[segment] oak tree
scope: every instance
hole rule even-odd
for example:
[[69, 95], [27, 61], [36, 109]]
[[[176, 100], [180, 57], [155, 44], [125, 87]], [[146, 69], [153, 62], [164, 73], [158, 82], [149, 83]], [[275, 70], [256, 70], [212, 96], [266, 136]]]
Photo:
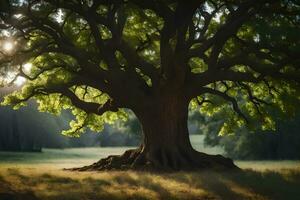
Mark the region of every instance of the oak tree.
[[284, 113], [292, 115], [294, 110], [293, 105], [299, 104], [299, 89], [300, 75], [299, 71], [300, 33], [300, 2], [295, 0], [225, 0], [96, 0], [8, 0], [0, 13], [1, 47], [0, 61], [3, 85], [21, 80], [25, 82], [21, 89], [5, 98], [4, 103], [21, 107], [28, 100], [33, 98], [39, 103], [39, 110], [59, 114], [62, 109], [71, 109], [77, 120], [70, 122], [71, 128], [63, 134], [79, 135], [87, 128], [100, 132], [105, 123], [111, 123], [116, 120], [126, 118], [126, 109], [132, 110], [140, 122], [143, 132], [143, 141], [139, 148], [125, 152], [122, 156], [111, 156], [81, 170], [102, 169], [155, 169], [170, 170], [216, 168], [236, 168], [232, 161], [219, 155], [214, 156], [195, 151], [190, 144], [187, 123], [189, 109], [199, 109], [204, 116], [222, 112], [224, 116], [219, 134], [234, 133], [234, 127], [247, 126], [268, 129], [274, 127], [272, 117], [265, 107], [276, 106]]

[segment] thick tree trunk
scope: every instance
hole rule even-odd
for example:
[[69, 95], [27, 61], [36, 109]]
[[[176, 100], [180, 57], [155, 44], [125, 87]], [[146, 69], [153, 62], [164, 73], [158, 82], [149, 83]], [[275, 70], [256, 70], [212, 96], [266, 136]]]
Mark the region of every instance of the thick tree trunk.
[[187, 123], [188, 113], [188, 103], [184, 98], [180, 98], [161, 98], [157, 100], [153, 100], [147, 104], [140, 107], [134, 111], [142, 126], [144, 137], [143, 143], [141, 145], [138, 149], [126, 151], [122, 156], [110, 156], [92, 165], [77, 169], [78, 170], [97, 170], [120, 169], [158, 170], [166, 171], [173, 170], [192, 170], [214, 168], [225, 169], [238, 169], [231, 160], [220, 155], [213, 156], [198, 152], [193, 149], [190, 142]]
[[189, 140], [189, 136], [187, 124], [188, 106], [183, 98], [164, 98], [152, 102], [146, 109], [136, 112], [138, 118], [142, 125], [143, 133], [144, 134], [143, 151], [147, 160], [156, 168], [161, 169], [180, 169], [184, 167], [183, 165], [187, 164], [193, 150]]

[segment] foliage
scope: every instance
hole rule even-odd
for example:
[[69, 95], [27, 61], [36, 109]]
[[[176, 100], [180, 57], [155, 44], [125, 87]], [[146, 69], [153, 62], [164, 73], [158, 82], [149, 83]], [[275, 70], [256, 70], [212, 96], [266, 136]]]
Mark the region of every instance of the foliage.
[[226, 155], [234, 159], [257, 160], [279, 160], [300, 159], [300, 138], [299, 129], [300, 119], [298, 114], [294, 118], [282, 120], [273, 110], [272, 115], [275, 119], [276, 125], [275, 130], [260, 130], [252, 131], [244, 127], [239, 128], [234, 134], [219, 135], [218, 133], [222, 126], [222, 117], [214, 117], [213, 121], [195, 114], [191, 120], [195, 122], [197, 121], [200, 131], [196, 131], [205, 136], [204, 143], [209, 146], [219, 146], [223, 148]]
[[[36, 103], [30, 101], [27, 106], [16, 111], [7, 106], [0, 107], [0, 115], [1, 119], [0, 124], [0, 151], [40, 151], [45, 148], [62, 148], [111, 146], [137, 146], [139, 143], [141, 134], [138, 134], [139, 125], [137, 121], [133, 121], [131, 114], [126, 122], [118, 121], [116, 124], [105, 126], [103, 133], [99, 135], [91, 131], [87, 131], [79, 137], [65, 137], [60, 134], [59, 133], [68, 127], [68, 122], [74, 118], [72, 114], [67, 111], [63, 111], [60, 116], [54, 116], [50, 114], [38, 112]], [[130, 125], [132, 122], [133, 126]]]
[[[275, 129], [273, 115], [266, 109], [270, 105], [280, 108], [281, 114], [291, 116], [295, 115], [294, 108], [299, 102], [299, 69], [300, 29], [299, 2], [290, 0], [274, 1], [192, 1], [188, 4], [180, 0], [163, 1], [141, 0], [91, 1], [87, 0], [77, 1], [36, 1], [28, 0], [24, 1], [10, 0], [8, 8], [0, 11], [0, 39], [2, 43], [6, 40], [13, 39], [16, 47], [8, 53], [1, 49], [0, 62], [4, 84], [15, 81], [19, 75], [28, 80], [20, 91], [13, 93], [5, 98], [3, 105], [13, 105], [17, 108], [24, 105], [27, 100], [33, 98], [39, 103], [39, 110], [60, 114], [62, 109], [71, 109], [76, 119], [70, 123], [71, 129], [63, 132], [67, 135], [79, 136], [87, 127], [94, 131], [101, 131], [106, 123], [111, 123], [120, 119], [125, 120], [128, 116], [122, 108], [129, 108], [135, 113], [146, 113], [148, 107], [143, 105], [169, 96], [191, 102], [190, 108], [200, 110], [201, 114], [208, 116], [222, 115], [222, 126], [219, 131], [220, 135], [231, 134], [245, 125], [249, 128]], [[32, 63], [33, 67], [26, 73], [22, 66], [26, 63]], [[6, 79], [7, 73], [16, 78]]]

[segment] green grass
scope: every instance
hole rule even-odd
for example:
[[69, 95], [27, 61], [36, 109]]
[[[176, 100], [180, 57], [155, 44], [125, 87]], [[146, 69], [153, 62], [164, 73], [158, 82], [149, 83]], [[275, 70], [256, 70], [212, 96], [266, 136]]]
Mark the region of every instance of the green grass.
[[10, 199], [11, 200], [17, 199], [28, 200], [36, 199], [55, 200], [120, 199], [215, 199], [226, 199], [230, 200], [249, 199], [267, 199], [292, 200], [300, 197], [300, 161], [236, 161], [237, 165], [245, 170], [240, 173], [232, 173], [228, 172], [222, 173], [207, 171], [189, 173], [183, 172], [164, 174], [160, 174], [136, 172], [131, 171], [127, 172], [116, 171], [112, 172], [73, 172], [61, 170], [64, 168], [81, 166], [89, 164], [96, 161], [101, 157], [105, 157], [109, 154], [120, 154], [127, 148], [85, 148], [81, 149], [67, 149], [63, 150], [53, 149], [46, 149], [41, 153], [16, 153], [0, 152], [0, 200]]
[[58, 149], [43, 149], [42, 153], [30, 152], [31, 153], [17, 152], [0, 152], [0, 165], [13, 164], [17, 165], [24, 164], [54, 164], [60, 167], [64, 166], [67, 167], [80, 166], [85, 164], [94, 162], [109, 155], [117, 155], [123, 153], [129, 147], [117, 147], [119, 148], [111, 147], [106, 148], [80, 148]]

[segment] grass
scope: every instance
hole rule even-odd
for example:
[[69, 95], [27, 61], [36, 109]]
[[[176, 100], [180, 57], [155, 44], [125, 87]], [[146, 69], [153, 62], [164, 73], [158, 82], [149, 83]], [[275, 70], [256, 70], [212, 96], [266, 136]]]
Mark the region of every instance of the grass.
[[35, 199], [60, 200], [69, 199], [79, 200], [90, 199], [194, 199], [226, 199], [230, 200], [239, 199], [297, 199], [300, 195], [300, 170], [262, 171], [246, 170], [241, 173], [220, 173], [207, 171], [188, 173], [181, 172], [168, 174], [156, 174], [137, 172], [122, 172], [118, 171], [112, 172], [70, 172], [57, 169], [53, 166], [48, 167], [40, 165], [38, 167], [25, 165], [16, 167], [8, 166], [0, 168], [0, 199], [5, 195], [10, 195], [11, 199], [17, 197], [24, 200]]
[[245, 170], [242, 172], [230, 172], [222, 173], [207, 171], [189, 173], [183, 172], [164, 174], [146, 173], [130, 171], [126, 172], [117, 171], [111, 172], [72, 172], [63, 170], [61, 168], [82, 166], [97, 161], [100, 157], [104, 157], [111, 153], [118, 154], [125, 150], [125, 148], [89, 148], [85, 149], [76, 149], [54, 150], [47, 149], [42, 153], [14, 153], [0, 152], [0, 200], [35, 200], [39, 199], [46, 200], [94, 200], [103, 199], [107, 200], [114, 199], [203, 199], [226, 199], [230, 200], [249, 199], [262, 200], [266, 199], [291, 200], [296, 199], [300, 197], [300, 162], [294, 161], [236, 161], [236, 164]]

